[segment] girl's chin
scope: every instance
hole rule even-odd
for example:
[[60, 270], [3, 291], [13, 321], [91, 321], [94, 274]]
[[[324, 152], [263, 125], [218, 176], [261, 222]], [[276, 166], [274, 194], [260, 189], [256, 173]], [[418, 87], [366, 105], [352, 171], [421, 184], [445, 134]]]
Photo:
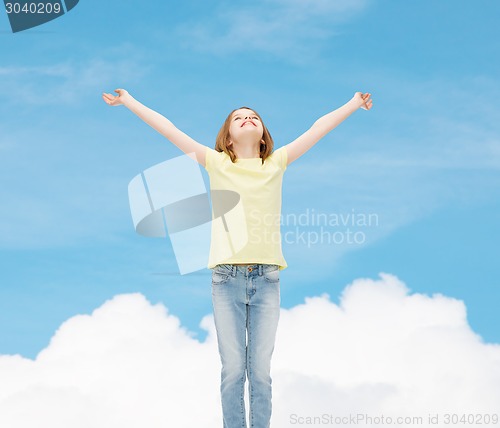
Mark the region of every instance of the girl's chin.
[[246, 130], [246, 133], [244, 129], [244, 132], [242, 132], [238, 133], [235, 137], [237, 139], [245, 139], [245, 140], [250, 137], [250, 138], [254, 138], [260, 140], [262, 137], [263, 139], [263, 133], [258, 131], [259, 130]]

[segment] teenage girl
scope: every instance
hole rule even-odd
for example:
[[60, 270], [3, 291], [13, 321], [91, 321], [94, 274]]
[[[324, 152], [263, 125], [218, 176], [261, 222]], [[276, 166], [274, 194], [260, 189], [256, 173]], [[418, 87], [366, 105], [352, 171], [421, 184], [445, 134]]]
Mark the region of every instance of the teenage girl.
[[270, 368], [280, 310], [280, 270], [287, 267], [281, 248], [280, 222], [282, 177], [286, 167], [311, 148], [323, 137], [358, 109], [370, 110], [372, 106], [371, 94], [358, 92], [344, 105], [318, 119], [307, 131], [290, 143], [275, 150], [271, 135], [257, 112], [247, 107], [234, 110], [228, 115], [216, 139], [215, 149], [200, 144], [174, 126], [168, 119], [137, 101], [125, 89], [116, 89], [117, 96], [103, 92], [103, 100], [110, 106], [124, 105], [184, 152], [195, 158], [209, 173], [213, 214], [210, 252], [207, 267], [212, 270], [212, 298], [221, 364], [221, 396], [224, 428], [246, 428], [244, 386], [248, 376], [249, 410], [250, 426], [254, 428], [268, 428], [270, 424], [272, 394]]

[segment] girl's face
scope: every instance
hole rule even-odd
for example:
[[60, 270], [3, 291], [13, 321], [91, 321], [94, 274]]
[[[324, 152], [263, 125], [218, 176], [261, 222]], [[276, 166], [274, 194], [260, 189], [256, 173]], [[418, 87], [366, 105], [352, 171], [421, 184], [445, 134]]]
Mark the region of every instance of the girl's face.
[[251, 138], [258, 142], [263, 138], [263, 126], [257, 114], [251, 110], [247, 109], [239, 109], [234, 112], [232, 116], [229, 129], [230, 139], [237, 142]]

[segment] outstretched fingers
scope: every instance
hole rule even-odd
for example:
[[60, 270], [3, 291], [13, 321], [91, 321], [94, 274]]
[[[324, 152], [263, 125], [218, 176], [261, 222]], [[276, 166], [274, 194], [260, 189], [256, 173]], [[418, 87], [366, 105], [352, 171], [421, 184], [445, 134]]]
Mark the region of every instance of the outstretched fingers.
[[372, 105], [372, 101], [370, 98], [371, 94], [369, 93], [365, 93], [367, 94], [362, 94], [362, 96], [361, 97], [364, 105], [365, 106], [361, 108], [364, 108], [365, 110], [369, 110], [370, 109]]
[[112, 105], [116, 102], [115, 101], [118, 97], [113, 95], [109, 93], [103, 93], [102, 96], [103, 99], [107, 104]]

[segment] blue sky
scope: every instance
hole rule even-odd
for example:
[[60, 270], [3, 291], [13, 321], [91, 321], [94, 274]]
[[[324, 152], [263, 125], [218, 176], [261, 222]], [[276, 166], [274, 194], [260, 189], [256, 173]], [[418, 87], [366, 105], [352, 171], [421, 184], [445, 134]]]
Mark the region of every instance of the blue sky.
[[500, 343], [498, 243], [500, 209], [499, 56], [497, 18], [500, 6], [492, 1], [393, 2], [385, 1], [268, 0], [239, 4], [232, 2], [120, 2], [111, 0], [98, 5], [83, 1], [67, 15], [39, 27], [12, 35], [6, 14], [0, 14], [0, 196], [3, 204], [0, 213], [0, 354], [19, 354], [32, 358], [45, 347], [57, 328], [72, 315], [88, 313], [118, 293], [141, 292], [152, 302], [162, 302], [201, 340], [200, 318], [212, 311], [209, 270], [179, 276], [169, 240], [144, 238], [134, 232], [128, 204], [127, 185], [142, 170], [182, 153], [123, 107], [108, 107], [100, 96], [121, 86], [146, 105], [164, 114], [190, 136], [213, 148], [216, 133], [230, 110], [245, 104], [261, 113], [278, 147], [291, 141], [322, 115], [346, 103], [356, 91], [373, 93], [374, 109], [355, 113], [286, 170], [283, 192], [283, 213], [296, 214], [313, 211], [332, 214], [376, 213], [379, 224], [360, 228], [366, 241], [355, 245], [284, 243], [283, 250], [289, 266], [282, 274], [282, 306], [288, 308], [303, 302], [305, 297], [327, 293], [336, 302], [343, 287], [358, 277], [376, 278], [381, 271], [395, 275], [414, 292], [445, 295], [464, 301], [470, 326], [486, 341]]

